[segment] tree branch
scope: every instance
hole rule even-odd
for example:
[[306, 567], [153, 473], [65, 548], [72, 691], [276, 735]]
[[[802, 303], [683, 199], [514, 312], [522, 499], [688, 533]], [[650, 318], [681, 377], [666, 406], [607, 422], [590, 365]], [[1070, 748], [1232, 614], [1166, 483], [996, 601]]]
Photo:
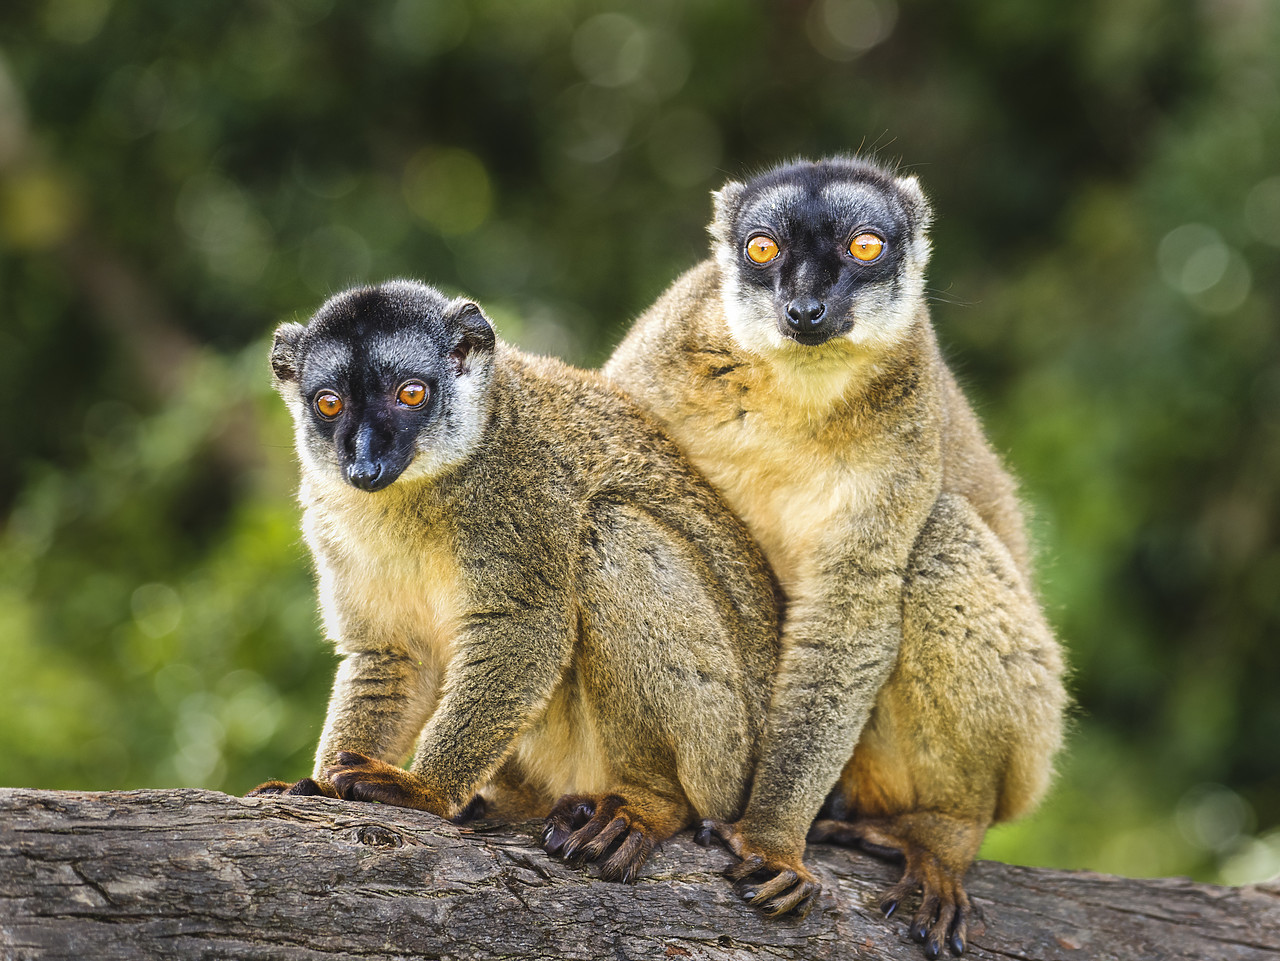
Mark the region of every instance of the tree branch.
[[[906, 934], [909, 911], [889, 922], [874, 907], [879, 895], [896, 877], [896, 867], [840, 848], [812, 845], [807, 859], [825, 886], [820, 902], [806, 920], [770, 921], [739, 900], [719, 873], [732, 859], [725, 851], [698, 849], [686, 833], [657, 852], [636, 885], [610, 884], [546, 856], [537, 845], [536, 825], [460, 828], [419, 812], [319, 798], [237, 798], [206, 791], [178, 790], [90, 793], [4, 789], [0, 791], [0, 959], [263, 958], [639, 958], [910, 959], [924, 956]], [[969, 874], [968, 890], [987, 921], [970, 935], [972, 959], [1222, 959], [1280, 959], [1280, 883], [1230, 889], [1174, 879], [1140, 880], [979, 862]]]

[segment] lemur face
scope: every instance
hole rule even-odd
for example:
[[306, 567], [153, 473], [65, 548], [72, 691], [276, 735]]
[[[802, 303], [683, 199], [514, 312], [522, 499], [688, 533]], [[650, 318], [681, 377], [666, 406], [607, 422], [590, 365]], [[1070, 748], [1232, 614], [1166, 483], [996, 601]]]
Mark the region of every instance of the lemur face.
[[928, 206], [914, 178], [896, 178], [872, 164], [849, 158], [833, 158], [815, 163], [799, 162], [783, 166], [743, 184], [731, 183], [715, 195], [714, 252], [724, 278], [724, 300], [731, 333], [743, 348], [760, 353], [817, 347], [838, 340], [866, 346], [891, 345], [913, 320], [923, 293], [923, 272], [928, 256]]
[[451, 301], [431, 287], [407, 281], [393, 281], [374, 287], [358, 288], [330, 298], [306, 325], [286, 324], [277, 330], [270, 357], [278, 386], [294, 418], [297, 447], [306, 469], [369, 492], [384, 490], [400, 477], [429, 476], [465, 457], [483, 424], [484, 397], [492, 367], [494, 332], [478, 306], [466, 300]]

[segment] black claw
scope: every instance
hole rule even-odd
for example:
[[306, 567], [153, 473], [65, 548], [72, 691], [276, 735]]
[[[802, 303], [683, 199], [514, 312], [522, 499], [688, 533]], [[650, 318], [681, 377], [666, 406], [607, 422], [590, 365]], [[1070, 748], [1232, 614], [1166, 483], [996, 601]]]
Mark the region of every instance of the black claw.
[[915, 921], [912, 925], [909, 931], [910, 937], [917, 942], [924, 942], [928, 929], [926, 923], [922, 921]]
[[899, 906], [899, 901], [896, 899], [889, 899], [881, 902], [880, 909], [886, 918], [891, 918]]
[[965, 949], [965, 942], [957, 933], [953, 933], [949, 940], [949, 946], [951, 953], [957, 957], [962, 955]]
[[563, 828], [558, 826], [549, 826], [545, 829], [543, 839], [544, 847], [550, 852], [555, 853], [561, 849], [570, 836], [569, 832]]
[[936, 939], [930, 937], [924, 948], [925, 957], [931, 961], [935, 961], [939, 955], [942, 947]]
[[601, 877], [606, 880], [613, 880], [625, 884], [630, 884], [635, 882], [640, 865], [633, 856], [620, 865], [607, 862], [601, 867]]
[[714, 836], [714, 832], [710, 821], [704, 820], [698, 826], [695, 832], [694, 837], [695, 843], [705, 847], [710, 846]]
[[752, 887], [747, 887], [742, 890], [741, 895], [745, 900], [753, 900], [758, 893], [756, 889]]
[[598, 859], [604, 853], [604, 848], [599, 843], [600, 831], [596, 831], [591, 837], [582, 837], [578, 831], [565, 845], [563, 851], [563, 857], [573, 865], [580, 866], [589, 861]]

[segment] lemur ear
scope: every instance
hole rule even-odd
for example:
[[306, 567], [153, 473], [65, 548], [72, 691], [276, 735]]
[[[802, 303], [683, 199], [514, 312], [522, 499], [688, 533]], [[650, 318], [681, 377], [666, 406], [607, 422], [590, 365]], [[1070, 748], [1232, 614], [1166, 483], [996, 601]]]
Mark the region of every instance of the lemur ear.
[[270, 363], [276, 379], [283, 382], [296, 380], [298, 376], [297, 363], [297, 347], [306, 329], [304, 325], [296, 323], [286, 323], [276, 329], [270, 353]]
[[494, 346], [496, 335], [492, 324], [478, 304], [472, 301], [461, 299], [450, 304], [450, 316], [460, 328], [463, 335], [473, 348], [489, 349]]
[[456, 325], [461, 336], [459, 342], [450, 352], [449, 356], [459, 374], [463, 373], [468, 369], [467, 360], [473, 350], [490, 351], [495, 347], [496, 335], [492, 324], [475, 302], [459, 298], [450, 304], [446, 313], [446, 321]]
[[915, 174], [895, 179], [895, 185], [909, 207], [917, 229], [926, 229], [932, 223], [932, 208], [921, 187], [918, 179]]
[[714, 239], [723, 243], [729, 243], [733, 211], [737, 206], [746, 188], [744, 184], [734, 181], [729, 181], [720, 190], [712, 192], [713, 206], [713, 218], [709, 229]]

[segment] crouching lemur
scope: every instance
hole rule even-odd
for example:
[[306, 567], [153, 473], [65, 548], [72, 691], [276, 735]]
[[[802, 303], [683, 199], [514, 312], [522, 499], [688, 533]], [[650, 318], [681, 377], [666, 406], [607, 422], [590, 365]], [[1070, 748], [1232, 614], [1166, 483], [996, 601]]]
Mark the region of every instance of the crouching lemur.
[[930, 209], [917, 182], [860, 159], [838, 157], [782, 166], [714, 194], [712, 258], [684, 274], [636, 324], [604, 369], [607, 376], [658, 418], [744, 521], [774, 568], [786, 599], [782, 647], [759, 765], [743, 816], [711, 825], [742, 860], [734, 872], [749, 899], [772, 913], [807, 909], [819, 886], [802, 862], [806, 836], [893, 852], [905, 859], [904, 875], [880, 903], [887, 915], [918, 887], [924, 894], [910, 931], [935, 958], [945, 942], [956, 955], [964, 950], [970, 911], [962, 880], [990, 824], [1027, 812], [1045, 792], [1063, 732], [1063, 658], [1038, 604], [1016, 491], [939, 352], [924, 295]]
[[543, 842], [552, 853], [600, 863], [603, 877], [631, 881], [655, 844], [699, 818], [733, 819], [744, 807], [776, 664], [780, 599], [768, 566], [743, 526], [656, 423], [597, 375], [522, 353], [498, 340], [479, 306], [417, 283], [400, 281], [348, 291], [329, 300], [306, 325], [287, 323], [276, 332], [270, 362], [294, 422], [306, 540], [314, 556], [324, 626], [342, 656], [310, 779], [262, 784], [255, 793], [322, 793], [457, 816], [479, 791], [498, 816], [549, 815]]

